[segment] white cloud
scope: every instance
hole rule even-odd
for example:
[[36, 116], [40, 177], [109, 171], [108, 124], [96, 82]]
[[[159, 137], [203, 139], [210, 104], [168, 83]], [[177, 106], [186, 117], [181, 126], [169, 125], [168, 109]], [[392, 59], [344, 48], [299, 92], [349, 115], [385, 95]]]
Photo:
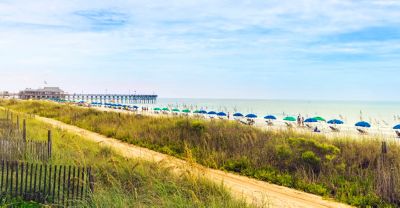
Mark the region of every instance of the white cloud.
[[[193, 1], [172, 0], [134, 1], [119, 0], [113, 1], [101, 0], [97, 1], [57, 0], [26, 1], [20, 0], [0, 1], [0, 72], [11, 70], [26, 74], [32, 74], [30, 81], [39, 83], [42, 75], [69, 85], [66, 78], [58, 77], [60, 73], [69, 79], [75, 75], [81, 75], [88, 80], [92, 73], [100, 80], [106, 80], [106, 76], [114, 75], [126, 83], [138, 82], [151, 74], [164, 73], [176, 74], [189, 73], [192, 78], [198, 75], [219, 72], [227, 74], [233, 79], [240, 79], [244, 67], [250, 75], [265, 75], [279, 77], [278, 72], [287, 75], [284, 71], [292, 71], [291, 67], [307, 63], [313, 71], [325, 66], [307, 59], [315, 54], [374, 54], [394, 65], [400, 46], [399, 40], [337, 42], [321, 41], [323, 38], [356, 31], [366, 28], [378, 26], [396, 27], [400, 22], [400, 6], [398, 1], [386, 0], [355, 1], [349, 0], [310, 0], [288, 1], [275, 0], [265, 1], [227, 1], [223, 0]], [[122, 20], [118, 27], [98, 27], [95, 21], [108, 20], [107, 18]], [[82, 15], [76, 15], [79, 11], [84, 14], [95, 14], [100, 11], [111, 11], [110, 15], [89, 21]], [[12, 82], [1, 79], [0, 88], [4, 88]], [[158, 77], [159, 85], [168, 84], [166, 80]], [[112, 12], [123, 14], [122, 17], [114, 17]], [[197, 87], [201, 88], [201, 82], [197, 82]], [[180, 80], [171, 76], [172, 80]], [[374, 60], [363, 60], [367, 62]]]

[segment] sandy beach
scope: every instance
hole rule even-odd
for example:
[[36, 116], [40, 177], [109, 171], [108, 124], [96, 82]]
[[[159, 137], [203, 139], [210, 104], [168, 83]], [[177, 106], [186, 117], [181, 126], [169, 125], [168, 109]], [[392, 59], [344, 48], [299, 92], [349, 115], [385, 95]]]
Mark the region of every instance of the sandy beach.
[[[378, 128], [374, 127], [368, 128], [361, 128], [368, 132], [367, 134], [360, 134], [357, 130], [355, 126], [349, 125], [335, 125], [336, 129], [337, 128], [341, 130], [337, 132], [332, 131], [329, 127], [330, 125], [324, 122], [313, 123], [309, 125], [313, 127], [317, 126], [320, 132], [313, 132], [313, 128], [309, 128], [305, 126], [298, 126], [296, 122], [289, 122], [277, 120], [273, 121], [273, 125], [268, 125], [265, 119], [259, 118], [255, 118], [253, 126], [264, 130], [283, 131], [292, 130], [304, 134], [320, 134], [326, 136], [330, 138], [344, 138], [367, 139], [378, 139], [387, 141], [392, 142], [399, 142], [400, 140], [396, 135], [394, 130], [390, 128], [386, 127], [387, 128], [382, 127]], [[102, 107], [92, 107], [92, 108], [103, 111], [112, 111], [124, 113], [136, 114], [140, 114], [148, 116], [166, 117], [181, 116], [186, 116], [198, 118], [206, 120], [218, 119], [222, 119], [227, 120], [228, 117], [220, 118], [216, 116], [212, 118], [206, 114], [204, 115], [196, 115], [191, 113], [187, 114], [181, 113], [161, 112], [157, 112], [152, 110], [144, 111], [140, 110], [134, 111]], [[232, 121], [236, 121], [239, 123], [248, 121], [246, 118], [236, 119], [232, 118], [228, 119]], [[289, 128], [286, 123], [290, 123], [293, 127]]]

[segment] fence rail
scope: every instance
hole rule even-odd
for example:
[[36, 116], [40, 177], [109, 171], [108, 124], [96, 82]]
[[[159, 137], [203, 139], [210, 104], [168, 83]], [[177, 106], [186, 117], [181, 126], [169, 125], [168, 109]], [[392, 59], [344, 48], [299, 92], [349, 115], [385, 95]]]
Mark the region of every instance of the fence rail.
[[92, 175], [92, 171], [90, 167], [82, 167], [59, 165], [38, 164], [21, 162], [7, 161], [2, 160], [0, 164], [0, 196], [4, 196], [21, 197], [26, 200], [33, 200], [42, 203], [51, 204], [55, 206], [65, 207], [72, 206], [79, 206], [79, 204], [88, 202], [89, 201], [94, 190], [94, 179]]

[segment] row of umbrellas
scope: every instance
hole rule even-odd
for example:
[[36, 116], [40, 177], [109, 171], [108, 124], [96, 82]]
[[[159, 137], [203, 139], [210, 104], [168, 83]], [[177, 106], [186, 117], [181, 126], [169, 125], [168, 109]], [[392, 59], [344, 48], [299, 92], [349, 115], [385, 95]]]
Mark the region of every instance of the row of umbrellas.
[[106, 103], [92, 102], [91, 105], [103, 105], [107, 107], [111, 107], [124, 108], [130, 108], [137, 109], [140, 107], [136, 106], [133, 106], [124, 104], [110, 103]]
[[[126, 108], [138, 109], [139, 107], [138, 106], [134, 106], [122, 104], [110, 103], [105, 103], [93, 102], [90, 104], [95, 105], [103, 105], [107, 107]], [[204, 110], [196, 110], [192, 112], [195, 114], [206, 114], [212, 116], [217, 116], [224, 117], [228, 115], [224, 112], [220, 112], [210, 111], [208, 112]], [[171, 110], [170, 109], [166, 107], [162, 108], [157, 107], [152, 110], [157, 111], [171, 111], [177, 113], [181, 112], [184, 113], [191, 113], [191, 110], [187, 109], [182, 110], [182, 111], [176, 108], [175, 108]], [[308, 118], [304, 120], [305, 123], [309, 123], [326, 122], [326, 120], [322, 117], [318, 116], [316, 117]], [[258, 116], [254, 114], [248, 114], [245, 116], [241, 113], [238, 112], [233, 114], [234, 117], [243, 117], [253, 119], [257, 118]], [[371, 124], [365, 121], [360, 121], [355, 124], [356, 128], [357, 127], [371, 128]], [[328, 124], [336, 125], [340, 125], [345, 123], [341, 120], [337, 119], [327, 121]], [[285, 121], [289, 121], [292, 122], [297, 121], [296, 117], [288, 116], [282, 119]], [[272, 115], [268, 115], [264, 117], [264, 119], [269, 120], [277, 120], [276, 116]], [[400, 130], [400, 124], [394, 126], [393, 129], [398, 130]]]
[[[333, 119], [326, 122], [326, 120], [322, 117], [318, 116], [316, 117], [308, 118], [303, 121], [306, 123], [310, 123], [325, 122], [329, 124], [336, 125], [340, 125], [345, 123], [341, 120], [337, 119]], [[204, 110], [196, 110], [192, 112], [196, 114], [203, 114], [220, 116], [222, 117], [227, 116], [227, 114], [223, 112], [219, 112], [211, 111], [208, 112]], [[258, 117], [257, 115], [253, 114], [248, 114], [245, 116], [241, 113], [234, 113], [233, 116], [236, 117], [243, 117], [253, 119]], [[356, 128], [357, 127], [371, 128], [371, 124], [365, 121], [360, 121], [355, 124]], [[297, 121], [296, 117], [288, 116], [282, 119], [285, 121], [289, 121], [292, 122]], [[269, 120], [277, 120], [276, 116], [272, 115], [268, 115], [264, 117], [264, 119]], [[170, 111], [170, 109], [168, 108], [154, 108], [155, 111]], [[181, 111], [184, 113], [191, 113], [190, 109], [186, 109]], [[180, 110], [175, 108], [176, 109], [172, 109], [172, 112], [181, 112]], [[395, 129], [400, 129], [400, 124], [392, 128]]]

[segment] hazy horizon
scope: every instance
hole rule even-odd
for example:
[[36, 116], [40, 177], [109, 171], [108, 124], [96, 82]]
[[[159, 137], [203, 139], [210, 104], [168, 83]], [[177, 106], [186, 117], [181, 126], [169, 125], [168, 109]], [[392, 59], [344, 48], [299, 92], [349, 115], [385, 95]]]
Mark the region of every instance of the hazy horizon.
[[6, 90], [14, 92], [27, 88], [43, 87], [45, 80], [51, 86], [58, 86], [70, 93], [136, 93], [157, 94], [163, 98], [241, 99], [302, 100], [400, 101], [397, 95], [398, 76], [400, 63], [400, 1], [388, 0], [352, 1], [329, 1], [309, 0], [285, 2], [275, 0], [262, 2], [256, 1], [235, 2], [225, 1], [153, 1], [149, 2], [131, 1], [90, 1], [62, 0], [20, 1], [0, 0], [0, 91]]

